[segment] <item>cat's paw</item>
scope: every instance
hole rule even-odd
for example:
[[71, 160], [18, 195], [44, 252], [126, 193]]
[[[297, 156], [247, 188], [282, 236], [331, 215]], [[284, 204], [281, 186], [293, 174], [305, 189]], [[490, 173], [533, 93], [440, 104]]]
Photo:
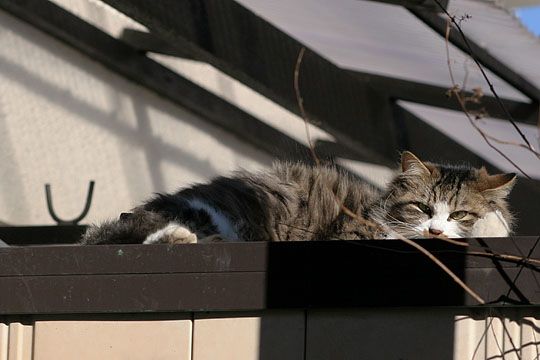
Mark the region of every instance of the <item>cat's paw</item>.
[[176, 223], [169, 223], [167, 226], [147, 236], [143, 244], [154, 244], [158, 243], [175, 244], [182, 244], [197, 243], [197, 235], [184, 226], [180, 224]]
[[471, 234], [472, 237], [507, 237], [510, 231], [509, 227], [506, 221], [499, 210], [487, 213], [484, 217], [479, 219], [474, 225]]

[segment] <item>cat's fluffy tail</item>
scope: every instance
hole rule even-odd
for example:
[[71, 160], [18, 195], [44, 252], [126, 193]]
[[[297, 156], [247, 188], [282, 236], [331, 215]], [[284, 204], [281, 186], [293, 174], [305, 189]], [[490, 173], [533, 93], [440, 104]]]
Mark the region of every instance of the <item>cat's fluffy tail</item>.
[[167, 224], [168, 220], [158, 213], [141, 210], [136, 211], [136, 212], [122, 216], [119, 220], [107, 221], [99, 225], [91, 225], [82, 237], [80, 241], [80, 245], [115, 244], [135, 244], [142, 243], [149, 234], [161, 228]]

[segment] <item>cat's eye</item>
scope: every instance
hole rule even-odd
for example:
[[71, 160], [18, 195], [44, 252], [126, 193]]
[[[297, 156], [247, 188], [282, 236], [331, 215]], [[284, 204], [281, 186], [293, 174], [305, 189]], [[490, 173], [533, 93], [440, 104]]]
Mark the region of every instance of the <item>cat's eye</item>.
[[455, 211], [450, 214], [450, 218], [454, 220], [458, 220], [462, 219], [469, 214], [468, 213], [467, 211]]
[[423, 212], [428, 215], [432, 214], [430, 213], [432, 212], [430, 207], [422, 203], [415, 203], [416, 206]]

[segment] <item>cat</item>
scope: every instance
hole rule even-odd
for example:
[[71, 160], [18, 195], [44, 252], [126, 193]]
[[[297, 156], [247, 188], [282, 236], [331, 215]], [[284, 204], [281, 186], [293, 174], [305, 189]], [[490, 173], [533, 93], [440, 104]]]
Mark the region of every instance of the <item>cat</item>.
[[401, 157], [401, 169], [383, 192], [332, 165], [311, 166], [298, 163], [276, 163], [272, 169], [257, 173], [238, 171], [231, 177], [219, 177], [206, 184], [198, 184], [171, 194], [160, 194], [116, 220], [89, 227], [81, 240], [81, 244], [156, 243], [189, 243], [219, 241], [256, 241], [387, 239], [402, 236], [413, 238], [434, 236], [461, 237], [504, 237], [510, 234], [513, 222], [506, 199], [516, 180], [516, 174], [489, 175], [484, 168], [478, 169], [465, 166], [443, 165], [422, 161], [406, 150]]

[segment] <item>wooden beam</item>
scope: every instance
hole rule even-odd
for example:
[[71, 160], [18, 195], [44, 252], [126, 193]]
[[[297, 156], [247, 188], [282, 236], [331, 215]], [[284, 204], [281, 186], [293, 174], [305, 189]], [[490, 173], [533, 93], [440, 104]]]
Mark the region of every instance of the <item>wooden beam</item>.
[[[208, 0], [204, 1], [194, 0], [178, 1], [166, 0], [155, 3], [137, 0], [106, 0], [106, 2], [144, 25], [156, 36], [171, 44], [184, 49], [200, 59], [239, 80], [270, 99], [295, 113], [300, 114], [293, 84], [295, 66], [302, 44], [234, 1]], [[299, 76], [301, 91], [309, 118], [348, 146], [375, 158], [383, 157], [390, 164], [395, 158], [395, 131], [390, 114], [371, 104], [379, 104], [385, 101], [379, 94], [373, 94], [364, 82], [344, 71], [323, 57], [311, 51], [306, 51]]]
[[[447, 96], [449, 88], [412, 81], [373, 74], [350, 71], [365, 81], [378, 91], [385, 94], [389, 99], [396, 100], [402, 100], [461, 112], [462, 109], [456, 100]], [[533, 125], [536, 125], [538, 118], [538, 104], [534, 103], [528, 103], [502, 98], [502, 102], [516, 121]], [[468, 107], [471, 110], [485, 109], [490, 117], [502, 119], [506, 119], [506, 114], [501, 108], [499, 103], [495, 97], [486, 94], [481, 99], [480, 104], [469, 104]], [[472, 96], [471, 92], [465, 92], [465, 96]]]
[[[363, 82], [364, 86], [374, 89], [379, 93], [390, 99], [398, 99], [454, 110], [461, 111], [460, 107], [456, 101], [446, 96], [448, 89], [440, 86], [374, 74], [343, 69]], [[151, 52], [197, 60], [201, 60], [194, 54], [179, 46], [175, 46], [150, 33], [132, 29], [124, 29], [121, 39], [140, 51]], [[515, 119], [522, 122], [536, 125], [538, 108], [533, 104], [502, 98], [503, 103]], [[506, 114], [501, 109], [498, 102], [493, 96], [485, 95], [479, 105], [472, 104], [468, 107], [472, 110], [484, 108], [492, 118], [505, 118]], [[467, 96], [472, 94], [466, 92]]]
[[[426, 11], [436, 12], [440, 12], [442, 11], [439, 6], [431, 0], [370, 0], [373, 1], [387, 3], [391, 4], [398, 5], [408, 8], [418, 9]], [[446, 8], [449, 0], [441, 0], [440, 2], [443, 7]]]
[[149, 58], [127, 44], [112, 37], [51, 2], [40, 0], [0, 0], [0, 8], [33, 25], [94, 59], [115, 72], [202, 116], [206, 120], [229, 131], [248, 143], [279, 158], [295, 158], [307, 161], [311, 159], [308, 149], [300, 143], [247, 113]]
[[120, 35], [120, 40], [128, 44], [132, 47], [142, 52], [149, 52], [184, 58], [192, 60], [197, 60], [194, 54], [185, 51], [180, 47], [176, 47], [157, 37], [150, 33], [133, 29], [125, 28]]

